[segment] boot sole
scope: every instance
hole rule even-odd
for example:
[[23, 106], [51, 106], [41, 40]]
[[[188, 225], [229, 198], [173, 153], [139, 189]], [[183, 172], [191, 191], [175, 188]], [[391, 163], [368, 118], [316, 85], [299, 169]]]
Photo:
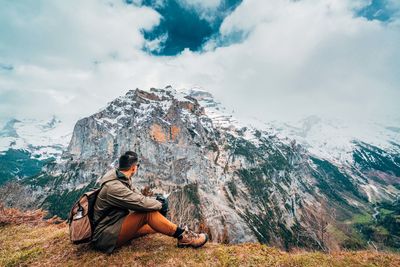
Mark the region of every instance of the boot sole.
[[189, 248], [187, 247], [195, 248], [199, 248], [206, 244], [208, 241], [208, 237], [207, 233], [205, 236], [206, 236], [205, 242], [197, 246], [194, 246], [189, 244], [185, 245], [187, 244], [179, 244], [177, 245], [179, 249], [180, 248]]

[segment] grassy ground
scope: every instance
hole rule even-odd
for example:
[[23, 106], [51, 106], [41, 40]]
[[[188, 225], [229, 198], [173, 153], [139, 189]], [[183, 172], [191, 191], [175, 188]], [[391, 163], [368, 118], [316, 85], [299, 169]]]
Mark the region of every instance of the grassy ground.
[[394, 254], [370, 251], [348, 252], [339, 252], [328, 254], [317, 252], [307, 252], [303, 251], [288, 253], [260, 244], [223, 245], [210, 243], [200, 249], [180, 249], [176, 247], [175, 240], [158, 234], [140, 238], [135, 240], [129, 245], [109, 255], [94, 251], [87, 245], [76, 246], [69, 243], [68, 232], [66, 225], [34, 225], [25, 224], [0, 226], [0, 266], [129, 266], [256, 266], [347, 266], [400, 266], [400, 254]]

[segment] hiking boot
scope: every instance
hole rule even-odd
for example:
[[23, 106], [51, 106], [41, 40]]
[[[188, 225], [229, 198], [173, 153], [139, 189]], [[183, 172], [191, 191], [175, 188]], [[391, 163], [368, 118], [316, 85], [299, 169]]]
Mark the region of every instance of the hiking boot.
[[181, 234], [181, 236], [178, 240], [177, 246], [180, 248], [189, 247], [198, 248], [204, 245], [208, 240], [208, 235], [204, 233], [200, 233], [198, 234], [188, 229], [184, 229], [186, 230]]

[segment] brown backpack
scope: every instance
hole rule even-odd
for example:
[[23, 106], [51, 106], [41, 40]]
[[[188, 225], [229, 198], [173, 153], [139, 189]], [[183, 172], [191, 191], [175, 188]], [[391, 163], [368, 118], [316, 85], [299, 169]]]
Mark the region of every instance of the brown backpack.
[[68, 219], [70, 239], [72, 243], [77, 244], [86, 243], [91, 241], [94, 230], [98, 223], [105, 218], [108, 214], [108, 212], [104, 212], [102, 216], [95, 222], [94, 219], [94, 208], [95, 202], [100, 191], [104, 185], [108, 182], [114, 180], [110, 180], [104, 183], [103, 183], [101, 187], [88, 192], [84, 193], [72, 207], [70, 211]]
[[94, 206], [97, 196], [101, 189], [101, 188], [84, 193], [74, 205], [73, 205], [69, 214], [68, 223], [69, 221], [69, 229], [70, 239], [72, 243], [77, 244], [89, 242], [91, 241], [94, 229], [96, 225], [95, 224], [93, 216], [94, 210]]

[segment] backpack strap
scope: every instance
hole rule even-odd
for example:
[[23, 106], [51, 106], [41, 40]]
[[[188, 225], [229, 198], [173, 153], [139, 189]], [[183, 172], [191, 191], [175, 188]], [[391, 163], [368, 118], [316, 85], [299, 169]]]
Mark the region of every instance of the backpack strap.
[[[96, 228], [99, 223], [109, 215], [112, 209], [110, 208], [106, 210], [99, 219], [93, 222], [93, 228]], [[119, 180], [118, 177], [117, 179], [113, 179], [105, 182], [102, 184], [98, 193], [99, 195], [100, 193], [100, 192], [105, 184], [111, 181], [118, 180]], [[122, 184], [124, 185], [125, 184], [121, 182], [121, 184]]]

